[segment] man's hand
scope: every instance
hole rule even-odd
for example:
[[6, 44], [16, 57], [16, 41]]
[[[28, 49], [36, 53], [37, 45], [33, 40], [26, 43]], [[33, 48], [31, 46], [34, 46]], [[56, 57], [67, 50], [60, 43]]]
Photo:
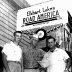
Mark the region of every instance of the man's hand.
[[66, 68], [64, 71], [65, 72], [70, 72], [69, 69]]
[[71, 65], [71, 59], [69, 57], [66, 61], [66, 69], [68, 69], [68, 71]]

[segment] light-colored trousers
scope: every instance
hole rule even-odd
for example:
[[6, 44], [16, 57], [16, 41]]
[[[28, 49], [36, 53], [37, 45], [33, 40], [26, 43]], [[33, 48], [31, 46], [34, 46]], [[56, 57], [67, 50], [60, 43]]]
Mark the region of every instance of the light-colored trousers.
[[[21, 72], [21, 64], [16, 62], [8, 62], [9, 67], [11, 72]], [[5, 69], [4, 72], [6, 72]]]

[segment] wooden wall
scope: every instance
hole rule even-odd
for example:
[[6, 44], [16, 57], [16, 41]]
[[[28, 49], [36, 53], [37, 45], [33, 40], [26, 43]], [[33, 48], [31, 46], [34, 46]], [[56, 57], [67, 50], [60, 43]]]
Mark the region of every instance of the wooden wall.
[[[13, 40], [13, 33], [16, 30], [17, 12], [15, 11], [15, 8], [7, 0], [0, 0], [0, 45], [3, 46], [5, 43], [10, 42], [11, 40]], [[26, 64], [25, 67], [26, 67], [31, 64], [30, 61], [32, 62], [33, 60], [31, 61], [31, 59], [34, 59], [32, 58], [32, 55], [29, 54], [32, 53], [32, 51], [30, 53], [29, 48], [30, 48], [30, 40], [28, 35], [22, 34], [22, 39], [21, 39], [21, 42], [18, 44], [23, 47], [23, 51], [25, 55], [24, 55], [24, 58], [26, 58]], [[41, 46], [40, 44], [39, 46]], [[29, 52], [29, 53], [28, 52]], [[29, 60], [30, 59], [30, 60]], [[28, 61], [27, 61], [28, 60]], [[30, 66], [29, 67], [30, 67]]]
[[17, 15], [16, 11], [13, 10], [15, 10], [13, 6], [9, 5], [11, 4], [5, 0], [0, 0], [0, 45], [4, 45], [5, 43], [10, 42], [13, 38], [13, 32], [15, 31], [16, 27], [16, 21]]

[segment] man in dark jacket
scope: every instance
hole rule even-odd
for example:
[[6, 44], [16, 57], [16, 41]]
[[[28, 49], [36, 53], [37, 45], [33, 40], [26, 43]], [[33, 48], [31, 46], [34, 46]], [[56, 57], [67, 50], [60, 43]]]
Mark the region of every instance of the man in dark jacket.
[[71, 52], [66, 50], [66, 52], [69, 56], [71, 60], [69, 65], [69, 69], [71, 66], [71, 72], [72, 72], [72, 57]]
[[3, 48], [4, 47], [0, 46], [0, 72], [3, 72], [4, 65], [3, 58], [2, 50]]

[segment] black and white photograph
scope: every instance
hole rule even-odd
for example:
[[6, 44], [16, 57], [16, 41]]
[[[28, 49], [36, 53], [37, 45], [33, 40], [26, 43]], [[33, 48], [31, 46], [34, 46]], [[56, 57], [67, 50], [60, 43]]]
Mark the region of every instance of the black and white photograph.
[[70, 0], [0, 0], [0, 72], [72, 72], [72, 1]]

